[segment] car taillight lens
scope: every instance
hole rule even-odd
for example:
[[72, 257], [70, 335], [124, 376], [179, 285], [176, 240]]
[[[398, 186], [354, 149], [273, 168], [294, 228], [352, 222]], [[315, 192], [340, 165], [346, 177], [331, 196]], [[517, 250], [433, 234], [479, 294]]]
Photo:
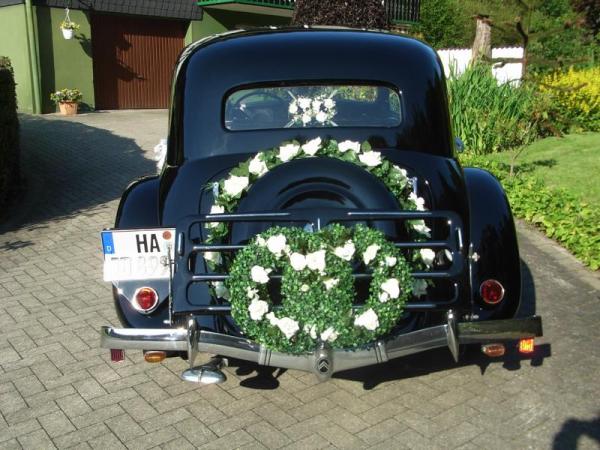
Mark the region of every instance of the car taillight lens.
[[504, 288], [501, 283], [496, 280], [490, 279], [483, 282], [480, 287], [480, 294], [484, 302], [488, 304], [493, 305], [497, 304], [503, 300], [504, 296]]
[[519, 340], [519, 352], [524, 353], [526, 354], [531, 353], [534, 351], [535, 343], [534, 338], [526, 338], [528, 339], [523, 339]]
[[157, 292], [153, 289], [149, 287], [142, 287], [137, 290], [134, 295], [134, 299], [139, 309], [143, 311], [149, 311], [153, 309], [157, 305], [158, 301], [158, 296]]

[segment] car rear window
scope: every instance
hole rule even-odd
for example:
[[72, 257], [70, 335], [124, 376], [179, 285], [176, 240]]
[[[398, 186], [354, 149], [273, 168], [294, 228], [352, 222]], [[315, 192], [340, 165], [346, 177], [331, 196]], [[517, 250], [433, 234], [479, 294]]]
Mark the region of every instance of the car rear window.
[[240, 89], [229, 94], [225, 101], [224, 122], [225, 128], [232, 131], [295, 128], [373, 127], [397, 127], [402, 121], [402, 110], [401, 93], [387, 86], [356, 84], [347, 85], [309, 85], [278, 87], [256, 87]]

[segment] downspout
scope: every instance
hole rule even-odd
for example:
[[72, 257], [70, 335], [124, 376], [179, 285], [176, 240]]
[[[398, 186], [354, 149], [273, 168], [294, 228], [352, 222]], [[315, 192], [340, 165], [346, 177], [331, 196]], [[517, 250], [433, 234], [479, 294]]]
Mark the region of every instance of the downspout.
[[30, 66], [30, 77], [33, 103], [32, 107], [34, 115], [41, 113], [40, 94], [40, 84], [38, 63], [37, 38], [33, 21], [33, 13], [31, 0], [25, 0], [26, 30], [28, 55]]

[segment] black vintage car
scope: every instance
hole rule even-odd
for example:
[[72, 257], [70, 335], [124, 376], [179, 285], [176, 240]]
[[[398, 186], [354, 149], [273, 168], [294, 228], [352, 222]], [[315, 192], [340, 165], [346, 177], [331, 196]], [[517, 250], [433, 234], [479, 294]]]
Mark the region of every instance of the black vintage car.
[[[123, 349], [142, 349], [149, 363], [177, 355], [188, 359], [191, 367], [182, 374], [183, 379], [208, 383], [225, 379], [219, 369], [225, 357], [264, 365], [310, 371], [325, 380], [335, 372], [386, 362], [391, 359], [439, 347], [447, 347], [458, 361], [460, 345], [478, 344], [488, 356], [501, 356], [508, 346], [518, 345], [523, 352], [533, 351], [533, 338], [542, 334], [540, 317], [516, 317], [521, 293], [520, 262], [512, 214], [501, 185], [487, 171], [460, 167], [451, 130], [443, 68], [434, 50], [417, 40], [377, 31], [319, 28], [237, 31], [209, 37], [184, 49], [174, 73], [166, 159], [159, 175], [136, 180], [124, 192], [113, 229], [102, 232], [106, 281], [113, 282], [115, 305], [124, 328], [102, 327], [101, 346], [111, 349], [113, 361], [123, 360]], [[197, 352], [215, 355], [209, 364], [194, 367]]]

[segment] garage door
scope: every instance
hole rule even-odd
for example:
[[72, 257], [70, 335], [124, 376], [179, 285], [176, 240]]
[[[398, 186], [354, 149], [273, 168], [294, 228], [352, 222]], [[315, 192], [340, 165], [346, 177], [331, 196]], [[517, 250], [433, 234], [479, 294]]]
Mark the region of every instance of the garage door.
[[124, 16], [93, 14], [92, 19], [92, 42], [95, 97], [96, 109], [167, 108], [172, 71], [178, 55], [184, 45], [184, 38], [188, 22], [180, 21]]

